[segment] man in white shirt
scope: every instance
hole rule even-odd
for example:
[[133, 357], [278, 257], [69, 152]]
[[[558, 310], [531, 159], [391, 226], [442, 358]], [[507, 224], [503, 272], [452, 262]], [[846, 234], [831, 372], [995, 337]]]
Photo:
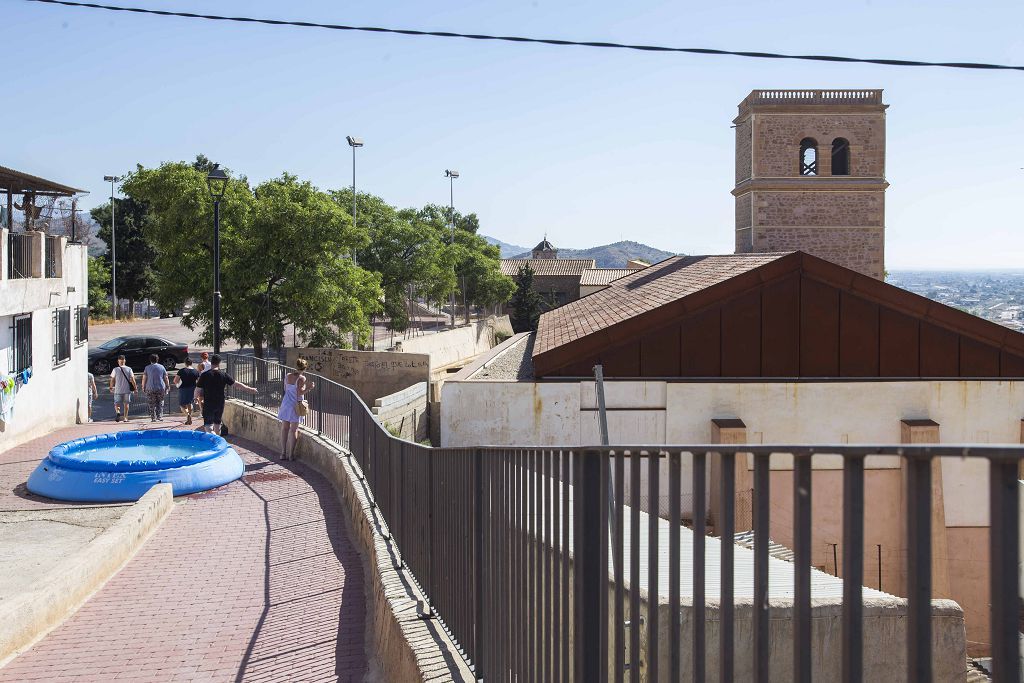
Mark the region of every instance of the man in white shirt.
[[115, 421], [129, 420], [129, 408], [132, 395], [138, 390], [133, 373], [125, 363], [125, 355], [119, 355], [117, 361], [118, 365], [111, 371], [110, 380], [110, 389], [114, 397], [114, 405], [116, 414]]

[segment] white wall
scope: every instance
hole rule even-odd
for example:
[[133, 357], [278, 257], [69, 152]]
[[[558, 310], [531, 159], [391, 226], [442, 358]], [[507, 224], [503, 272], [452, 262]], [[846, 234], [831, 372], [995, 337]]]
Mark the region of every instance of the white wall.
[[[901, 419], [930, 418], [939, 423], [942, 443], [1020, 443], [1024, 405], [1024, 381], [967, 381], [825, 382], [605, 382], [611, 444], [709, 444], [712, 418], [740, 418], [746, 423], [749, 442], [771, 444], [899, 444]], [[448, 381], [442, 389], [441, 442], [444, 446], [483, 445], [591, 445], [600, 443], [593, 382], [538, 382]], [[988, 526], [987, 467], [983, 461], [943, 459], [946, 525], [952, 527]], [[868, 468], [898, 468], [898, 457], [868, 457]], [[814, 457], [815, 469], [841, 468], [840, 457]], [[772, 469], [790, 469], [791, 457], [773, 456]]]
[[[13, 320], [16, 315], [32, 313], [33, 378], [17, 392], [14, 415], [9, 423], [0, 422], [0, 452], [49, 432], [87, 419], [87, 400], [86, 383], [88, 344], [75, 345], [75, 309], [87, 303], [88, 282], [86, 247], [79, 245], [66, 245], [63, 257], [63, 278], [38, 278], [0, 281], [0, 303], [3, 313], [0, 317], [0, 374], [8, 374], [13, 367]], [[70, 306], [71, 312], [71, 359], [56, 367], [52, 364], [54, 337], [52, 314], [54, 309]]]
[[402, 341], [402, 352], [430, 354], [431, 360], [431, 369], [436, 372], [450, 366], [457, 366], [489, 350], [496, 345], [496, 334], [500, 334], [504, 337], [510, 337], [513, 333], [508, 316], [492, 316], [485, 320], [476, 322], [468, 326]]

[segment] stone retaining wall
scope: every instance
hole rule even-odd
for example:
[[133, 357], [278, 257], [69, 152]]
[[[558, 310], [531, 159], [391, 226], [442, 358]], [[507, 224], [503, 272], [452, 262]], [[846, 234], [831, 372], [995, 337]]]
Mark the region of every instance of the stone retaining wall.
[[371, 410], [380, 423], [394, 435], [402, 439], [419, 442], [429, 438], [429, 420], [427, 394], [428, 382], [420, 382], [407, 388], [376, 400]]

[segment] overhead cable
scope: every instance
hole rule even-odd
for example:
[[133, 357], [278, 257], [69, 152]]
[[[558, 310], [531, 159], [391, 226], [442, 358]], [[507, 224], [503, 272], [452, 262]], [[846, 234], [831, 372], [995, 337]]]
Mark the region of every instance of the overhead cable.
[[681, 53], [766, 59], [798, 60], [820, 62], [857, 63], [890, 66], [917, 67], [934, 67], [960, 69], [1024, 71], [1024, 66], [989, 63], [965, 62], [939, 62], [897, 59], [863, 58], [829, 55], [803, 55], [688, 47], [676, 47], [595, 41], [583, 41], [451, 32], [321, 23], [304, 21], [204, 14], [143, 8], [108, 5], [70, 0], [26, 0], [32, 2], [73, 7], [183, 18], [332, 30], [491, 41], [631, 50], [649, 52]]

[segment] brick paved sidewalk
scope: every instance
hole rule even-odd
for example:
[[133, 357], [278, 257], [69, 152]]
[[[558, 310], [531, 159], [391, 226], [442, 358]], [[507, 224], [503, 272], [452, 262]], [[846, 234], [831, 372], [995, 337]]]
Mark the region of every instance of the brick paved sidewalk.
[[[70, 619], [27, 652], [0, 669], [0, 681], [311, 681], [359, 681], [366, 671], [364, 586], [361, 561], [347, 536], [338, 498], [326, 480], [301, 464], [269, 462], [270, 451], [252, 442], [229, 438], [247, 465], [243, 479], [216, 490], [185, 497], [134, 559]], [[28, 508], [42, 504], [11, 491], [11, 480], [25, 477], [51, 445], [83, 434], [111, 430], [115, 425], [93, 424], [62, 431], [0, 455], [0, 506], [16, 501]]]

